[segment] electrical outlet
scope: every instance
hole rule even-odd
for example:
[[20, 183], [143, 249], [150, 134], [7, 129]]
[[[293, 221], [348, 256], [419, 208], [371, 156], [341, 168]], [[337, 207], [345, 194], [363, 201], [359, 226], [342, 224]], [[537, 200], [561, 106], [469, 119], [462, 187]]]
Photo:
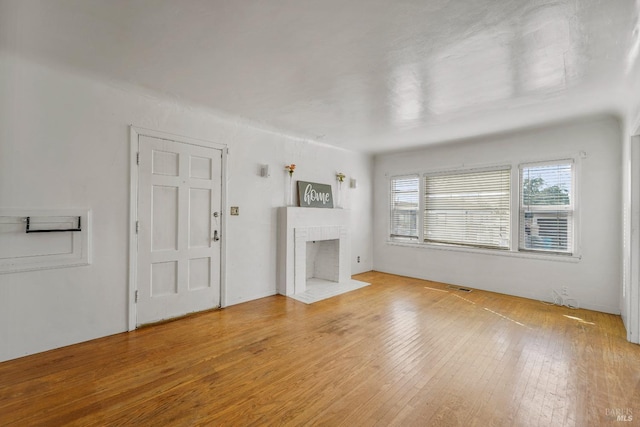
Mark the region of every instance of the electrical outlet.
[[360, 256], [357, 256], [357, 263], [360, 263]]
[[566, 296], [568, 296], [568, 288], [565, 286], [564, 285], [561, 289], [561, 295]]

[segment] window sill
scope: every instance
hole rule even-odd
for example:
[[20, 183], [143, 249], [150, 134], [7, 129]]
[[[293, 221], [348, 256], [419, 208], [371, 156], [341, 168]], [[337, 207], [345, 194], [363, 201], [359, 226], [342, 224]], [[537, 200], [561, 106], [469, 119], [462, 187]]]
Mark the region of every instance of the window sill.
[[479, 254], [483, 255], [502, 256], [514, 258], [521, 258], [539, 260], [561, 262], [577, 263], [581, 261], [581, 255], [572, 255], [550, 254], [508, 250], [473, 248], [451, 246], [414, 242], [407, 242], [387, 240], [387, 244], [393, 246], [410, 247], [410, 248], [434, 250], [469, 253]]

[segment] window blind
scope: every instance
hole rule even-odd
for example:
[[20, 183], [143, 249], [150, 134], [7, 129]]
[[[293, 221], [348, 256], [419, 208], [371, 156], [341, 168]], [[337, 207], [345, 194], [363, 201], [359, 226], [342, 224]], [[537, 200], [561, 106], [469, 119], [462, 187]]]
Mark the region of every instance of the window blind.
[[418, 228], [417, 223], [419, 207], [419, 176], [415, 176], [395, 177], [391, 179], [390, 218], [391, 218], [390, 231], [390, 237], [394, 239], [403, 239], [418, 240]]
[[539, 251], [570, 254], [573, 252], [573, 219], [574, 215], [573, 198], [573, 161], [567, 161], [559, 163], [526, 165], [520, 166], [520, 184], [521, 188], [520, 207], [519, 249], [527, 251]]
[[425, 175], [424, 242], [451, 244], [478, 247], [509, 249], [510, 239], [510, 168], [496, 170], [433, 175]]

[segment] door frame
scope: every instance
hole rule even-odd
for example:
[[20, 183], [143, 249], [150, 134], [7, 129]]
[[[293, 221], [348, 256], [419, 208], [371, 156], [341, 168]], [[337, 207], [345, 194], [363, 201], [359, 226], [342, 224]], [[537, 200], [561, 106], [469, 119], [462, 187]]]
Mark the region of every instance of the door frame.
[[[624, 243], [629, 245], [627, 249], [623, 251], [623, 265], [625, 269], [623, 273], [622, 293], [622, 313], [627, 335], [627, 340], [636, 344], [640, 344], [640, 128], [638, 134], [630, 137], [627, 150], [628, 164], [626, 191], [627, 195], [623, 196], [623, 202], [628, 206], [623, 206], [624, 212], [629, 218], [624, 225]], [[625, 260], [628, 265], [624, 266]]]
[[138, 219], [138, 202], [139, 180], [138, 158], [139, 136], [146, 136], [220, 150], [222, 154], [221, 165], [221, 186], [220, 245], [220, 308], [227, 306], [226, 294], [226, 237], [227, 183], [227, 163], [228, 149], [227, 145], [173, 134], [165, 132], [147, 129], [130, 125], [130, 206], [129, 229], [129, 243], [128, 312], [128, 331], [136, 330], [136, 319], [137, 315], [135, 298], [137, 286], [138, 235], [136, 231], [136, 223]]

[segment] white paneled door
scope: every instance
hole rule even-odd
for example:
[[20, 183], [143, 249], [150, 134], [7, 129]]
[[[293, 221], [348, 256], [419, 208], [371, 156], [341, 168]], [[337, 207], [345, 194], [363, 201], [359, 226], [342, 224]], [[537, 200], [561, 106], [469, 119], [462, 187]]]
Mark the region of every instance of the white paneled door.
[[175, 141], [139, 135], [138, 214], [138, 246], [136, 324], [142, 325], [220, 306], [220, 263], [222, 150]]

